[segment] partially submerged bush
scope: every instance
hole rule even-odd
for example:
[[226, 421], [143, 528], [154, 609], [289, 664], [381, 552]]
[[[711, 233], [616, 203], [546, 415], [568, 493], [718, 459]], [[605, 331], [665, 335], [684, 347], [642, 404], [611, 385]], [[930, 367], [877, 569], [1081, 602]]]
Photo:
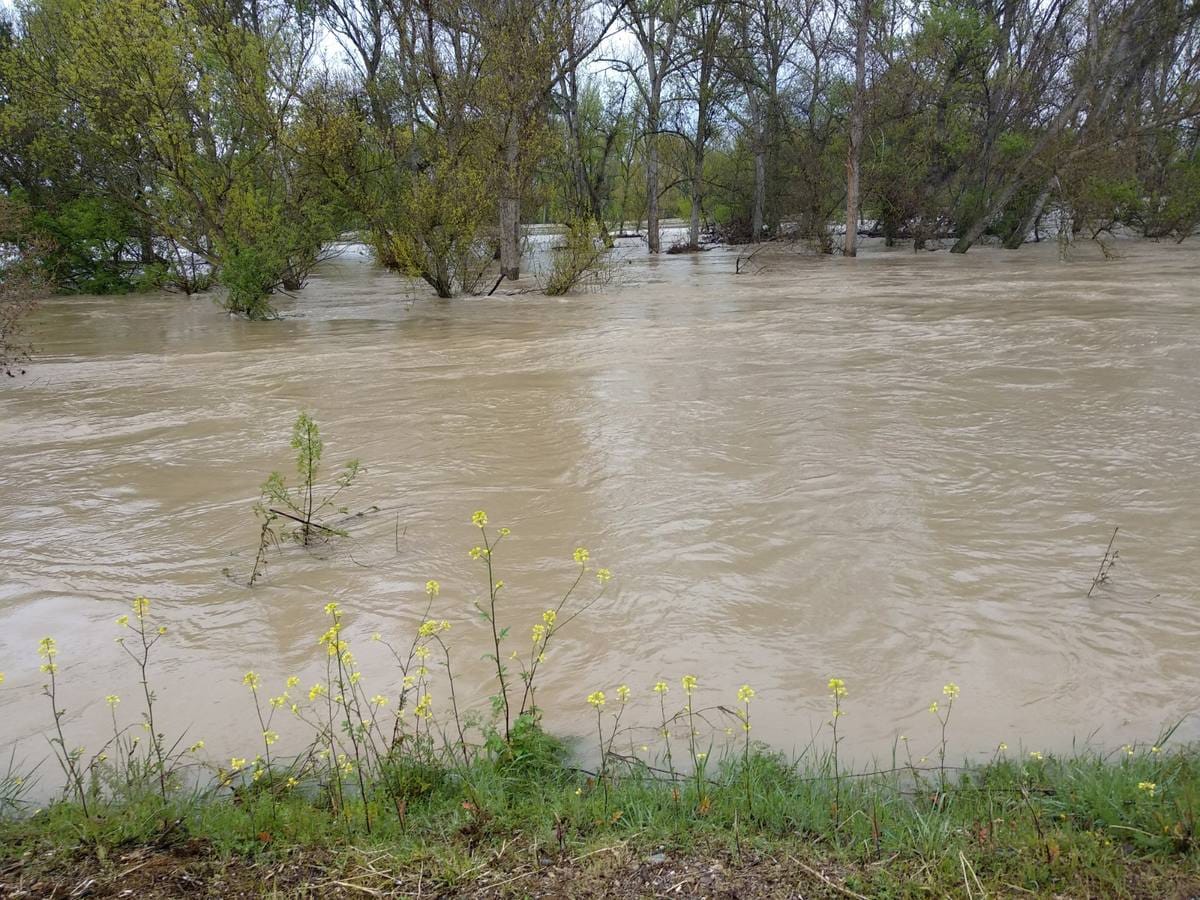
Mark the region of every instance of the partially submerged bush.
[[564, 245], [556, 250], [546, 282], [545, 293], [551, 296], [563, 295], [587, 280], [600, 281], [606, 273], [605, 260], [608, 253], [601, 231], [592, 219], [578, 219], [569, 223]]
[[35, 308], [46, 288], [33, 255], [17, 255], [7, 261], [0, 260], [0, 373], [12, 377], [25, 372], [22, 366], [31, 358], [32, 346], [22, 335], [24, 320]]

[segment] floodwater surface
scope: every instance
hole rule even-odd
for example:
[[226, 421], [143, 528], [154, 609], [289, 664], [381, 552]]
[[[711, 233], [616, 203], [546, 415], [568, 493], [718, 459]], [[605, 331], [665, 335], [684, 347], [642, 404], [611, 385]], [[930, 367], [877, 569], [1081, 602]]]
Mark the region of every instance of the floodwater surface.
[[[956, 255], [870, 247], [857, 260], [782, 256], [735, 276], [736, 249], [647, 260], [631, 245], [604, 290], [555, 299], [534, 292], [439, 301], [351, 252], [326, 264], [274, 323], [228, 320], [208, 297], [54, 297], [32, 323], [38, 356], [27, 377], [0, 386], [0, 741], [32, 759], [45, 755], [49, 710], [35, 648], [44, 634], [58, 639], [60, 700], [69, 742], [95, 747], [111, 729], [105, 694], [121, 694], [121, 720], [137, 722], [137, 672], [115, 643], [117, 618], [136, 594], [153, 598], [152, 621], [169, 626], [150, 668], [166, 731], [204, 739], [214, 756], [254, 755], [259, 729], [242, 675], [253, 668], [270, 696], [294, 673], [305, 687], [324, 678], [322, 605], [340, 602], [370, 693], [395, 694], [398, 678], [371, 632], [406, 644], [424, 612], [426, 579], [442, 583], [431, 614], [448, 620], [463, 705], [486, 707], [488, 632], [471, 605], [487, 588], [482, 564], [471, 560], [474, 509], [513, 531], [495, 555], [508, 652], [528, 653], [530, 628], [573, 580], [577, 545], [615, 574], [603, 595], [554, 640], [537, 697], [552, 730], [584, 736], [594, 724], [585, 696], [627, 682], [634, 691], [625, 723], [654, 724], [656, 679], [700, 678], [699, 704], [732, 704], [739, 684], [754, 686], [754, 735], [788, 751], [825, 738], [830, 676], [846, 680], [843, 752], [867, 759], [904, 733], [921, 754], [937, 743], [937, 723], [926, 709], [950, 680], [962, 687], [951, 725], [951, 755], [989, 755], [999, 742], [1043, 751], [1068, 749], [1075, 738], [1107, 747], [1154, 738], [1161, 727], [1185, 717], [1181, 737], [1196, 738], [1200, 674], [1200, 255], [1196, 247], [1125, 243], [1114, 261], [1083, 245], [1065, 262], [1051, 246]], [[365, 470], [343, 499], [354, 513], [349, 538], [313, 549], [280, 548], [259, 586], [245, 587], [259, 535], [252, 507], [270, 470], [290, 471], [290, 424], [303, 408], [321, 425], [327, 477], [352, 456]], [[1109, 580], [1087, 595], [1115, 526], [1119, 558]], [[299, 742], [300, 729], [284, 721], [282, 743]], [[435, 688], [435, 709], [446, 714], [446, 692]]]

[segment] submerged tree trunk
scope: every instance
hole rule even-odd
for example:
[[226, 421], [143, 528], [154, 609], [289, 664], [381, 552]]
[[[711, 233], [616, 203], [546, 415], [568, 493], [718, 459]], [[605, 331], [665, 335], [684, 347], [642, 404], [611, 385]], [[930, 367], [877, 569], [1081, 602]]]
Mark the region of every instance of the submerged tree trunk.
[[864, 124], [866, 47], [869, 4], [870, 0], [859, 0], [855, 56], [855, 92], [851, 115], [847, 167], [846, 229], [843, 255], [851, 257], [856, 256], [860, 195], [860, 167], [861, 147]]
[[690, 187], [691, 212], [689, 230], [689, 247], [694, 250], [699, 248], [700, 222], [704, 195], [703, 184], [703, 170], [706, 153], [705, 145], [706, 139], [706, 125], [704, 119], [707, 114], [707, 110], [701, 109], [693, 158], [693, 170]]
[[520, 180], [518, 171], [519, 139], [518, 127], [515, 118], [510, 118], [505, 134], [505, 168], [503, 193], [499, 199], [500, 259], [502, 276], [509, 280], [518, 280], [520, 272]]
[[765, 152], [760, 148], [755, 152], [754, 159], [755, 174], [753, 202], [751, 221], [751, 242], [760, 242], [763, 233], [766, 186], [765, 184], [766, 160]]
[[647, 242], [650, 253], [656, 254], [660, 252], [659, 213], [658, 154], [657, 135], [655, 131], [647, 133]]
[[699, 248], [700, 222], [700, 213], [702, 198], [699, 178], [694, 175], [691, 182], [690, 195], [691, 209], [689, 227], [689, 247], [694, 250]]
[[1024, 242], [1027, 236], [1034, 228], [1041, 215], [1047, 201], [1052, 191], [1058, 187], [1058, 181], [1057, 176], [1051, 176], [1046, 183], [1027, 213], [1010, 235], [1006, 239], [1003, 245], [1005, 249], [1018, 249]]

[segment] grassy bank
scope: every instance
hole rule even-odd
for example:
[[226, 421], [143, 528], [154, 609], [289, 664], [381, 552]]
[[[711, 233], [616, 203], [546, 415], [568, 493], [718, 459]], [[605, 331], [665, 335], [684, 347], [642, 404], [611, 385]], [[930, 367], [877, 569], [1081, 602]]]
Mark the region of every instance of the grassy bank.
[[384, 781], [367, 786], [367, 807], [352, 797], [336, 812], [320, 784], [289, 787], [286, 780], [271, 778], [164, 797], [151, 787], [96, 796], [86, 815], [78, 802], [66, 801], [0, 824], [0, 890], [68, 893], [90, 878], [93, 892], [129, 890], [169, 895], [189, 884], [217, 894], [374, 893], [608, 893], [638, 895], [677, 887], [682, 894], [784, 895], [802, 885], [805, 896], [1036, 895], [1182, 897], [1200, 892], [1196, 821], [1200, 806], [1200, 756], [1192, 747], [1171, 751], [1129, 748], [1114, 755], [1008, 759], [954, 772], [903, 766], [887, 772], [833, 774], [831, 754], [808, 767], [765, 752], [730, 754], [698, 779], [691, 773], [672, 779], [635, 762], [616, 761], [603, 776], [569, 767], [563, 746], [533, 726], [525, 726], [498, 752], [480, 754], [468, 764], [399, 762], [384, 768]]
[[[421, 623], [410, 636], [370, 635], [394, 656], [396, 671], [368, 690], [341, 607], [328, 603], [324, 633], [312, 636], [325, 676], [307, 689], [292, 675], [273, 693], [255, 670], [241, 678], [257, 746], [245, 756], [215, 763], [203, 745], [163, 734], [153, 682], [157, 646], [169, 636], [144, 597], [117, 619], [118, 646], [138, 670], [138, 699], [106, 696], [112, 731], [86, 748], [73, 736], [55, 639], [45, 636], [37, 646], [51, 745], [62, 780], [55, 790], [49, 760], [34, 774], [12, 761], [0, 780], [0, 896], [176, 895], [198, 891], [214, 896], [467, 894], [560, 895], [915, 896], [1034, 895], [1180, 897], [1200, 894], [1200, 747], [1173, 747], [1169, 730], [1151, 744], [1061, 757], [1012, 751], [1001, 743], [986, 763], [958, 768], [948, 748], [959, 687], [951, 681], [928, 709], [940, 737], [933, 751], [915, 756], [899, 737], [887, 762], [865, 771], [848, 766], [840, 722], [853, 698], [842, 678], [827, 679], [828, 719], [801, 756], [787, 759], [752, 739], [757, 693], [746, 684], [732, 697], [707, 699], [701, 679], [690, 673], [634, 692], [626, 685], [580, 693], [579, 704], [594, 728], [590, 746], [570, 748], [542, 729], [536, 690], [564, 628], [596, 602], [611, 576], [580, 547], [572, 554], [576, 572], [561, 598], [534, 621], [519, 651], [511, 650], [495, 554], [508, 530], [489, 531], [482, 511], [472, 516], [480, 542], [466, 553], [488, 578], [475, 610], [486, 623], [495, 690], [486, 706], [461, 696], [455, 685], [449, 620], [430, 617], [441, 587], [429, 580]], [[654, 727], [630, 729], [625, 713], [636, 703], [652, 704]], [[306, 735], [288, 754], [277, 729]]]

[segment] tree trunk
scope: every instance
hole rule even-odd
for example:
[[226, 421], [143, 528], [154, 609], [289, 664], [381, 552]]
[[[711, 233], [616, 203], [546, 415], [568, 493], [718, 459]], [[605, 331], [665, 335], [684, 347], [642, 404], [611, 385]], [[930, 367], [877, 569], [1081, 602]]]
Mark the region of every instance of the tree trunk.
[[689, 227], [689, 248], [694, 250], [699, 248], [701, 195], [697, 177], [693, 177], [690, 192], [691, 209]]
[[518, 281], [520, 273], [520, 180], [518, 171], [519, 139], [517, 119], [511, 117], [505, 132], [505, 168], [502, 195], [499, 199], [500, 260], [502, 276], [511, 281]]
[[762, 238], [764, 223], [766, 159], [765, 153], [761, 147], [754, 153], [754, 189], [751, 222], [751, 242], [757, 242]]
[[1003, 245], [1005, 249], [1018, 249], [1024, 242], [1030, 231], [1033, 230], [1051, 193], [1058, 185], [1057, 176], [1050, 176], [1045, 185], [1026, 215], [1014, 230], [1006, 239]]
[[860, 194], [860, 159], [864, 122], [865, 88], [865, 67], [869, 4], [870, 0], [859, 0], [855, 56], [855, 92], [851, 116], [847, 166], [847, 186], [846, 227], [844, 247], [844, 256], [856, 257]]
[[658, 157], [657, 122], [654, 122], [646, 136], [647, 144], [647, 241], [649, 252], [655, 254], [660, 252], [659, 215]]
[[701, 211], [703, 202], [703, 168], [705, 156], [705, 151], [702, 137], [698, 136], [693, 162], [694, 169], [691, 180], [690, 191], [691, 211], [689, 233], [689, 245], [691, 249], [698, 249], [699, 245]]

